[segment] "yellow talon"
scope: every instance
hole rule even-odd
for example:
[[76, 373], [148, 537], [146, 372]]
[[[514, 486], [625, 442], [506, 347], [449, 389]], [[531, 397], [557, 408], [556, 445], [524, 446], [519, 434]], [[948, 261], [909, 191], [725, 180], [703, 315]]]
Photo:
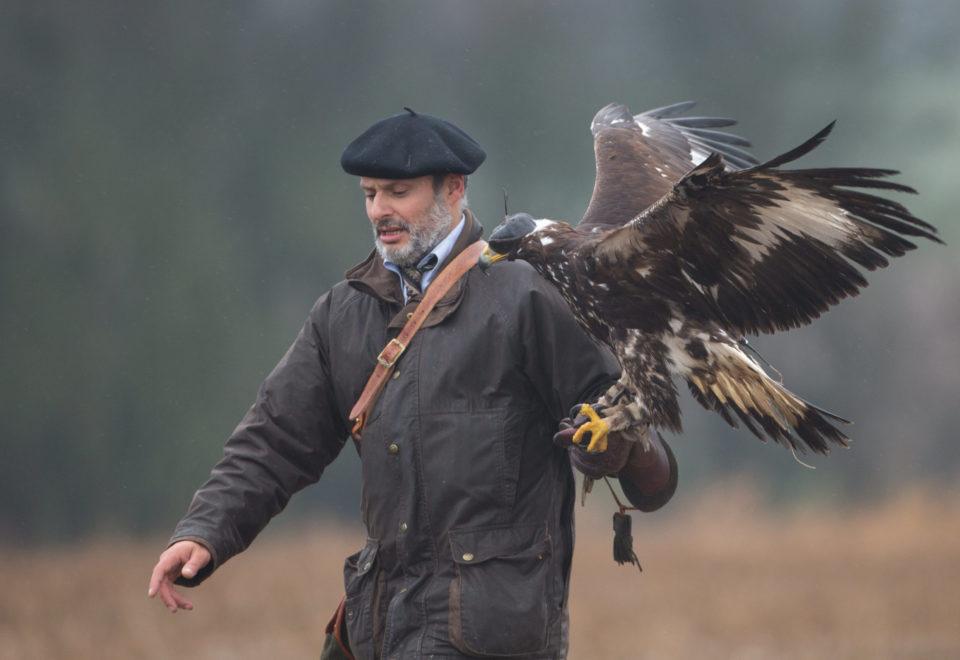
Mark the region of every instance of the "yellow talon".
[[579, 414], [587, 417], [591, 420], [578, 427], [572, 439], [573, 443], [578, 444], [586, 432], [591, 432], [591, 440], [585, 450], [589, 453], [600, 453], [606, 451], [607, 447], [607, 434], [609, 430], [609, 425], [596, 412], [589, 404], [583, 404], [580, 409]]

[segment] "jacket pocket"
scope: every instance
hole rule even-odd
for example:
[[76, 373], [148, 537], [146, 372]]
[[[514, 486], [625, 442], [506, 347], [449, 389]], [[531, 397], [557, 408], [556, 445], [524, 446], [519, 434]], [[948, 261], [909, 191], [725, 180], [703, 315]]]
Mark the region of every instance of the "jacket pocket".
[[517, 525], [513, 526], [450, 530], [450, 544], [456, 573], [449, 590], [449, 632], [452, 644], [464, 654], [480, 656], [517, 656], [542, 651], [548, 646], [552, 596], [551, 561], [551, 540], [543, 525]]
[[379, 548], [379, 541], [369, 538], [364, 547], [346, 559], [344, 565], [344, 582], [346, 595], [344, 616], [348, 637], [348, 643], [354, 656], [359, 659], [373, 657], [372, 601], [376, 574], [378, 568], [376, 559]]

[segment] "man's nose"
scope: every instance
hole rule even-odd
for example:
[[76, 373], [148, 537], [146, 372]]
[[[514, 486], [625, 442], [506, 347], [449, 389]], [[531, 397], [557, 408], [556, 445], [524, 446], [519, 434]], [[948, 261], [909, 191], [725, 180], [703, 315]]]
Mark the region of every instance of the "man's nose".
[[377, 221], [390, 216], [392, 213], [392, 209], [385, 200], [385, 196], [381, 193], [377, 192], [370, 202], [368, 213], [370, 220]]

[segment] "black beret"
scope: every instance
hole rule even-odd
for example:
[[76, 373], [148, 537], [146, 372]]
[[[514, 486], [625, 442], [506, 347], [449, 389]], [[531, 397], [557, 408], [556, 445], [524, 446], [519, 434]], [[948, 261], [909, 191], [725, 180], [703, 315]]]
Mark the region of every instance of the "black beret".
[[384, 119], [374, 124], [345, 148], [340, 160], [343, 170], [352, 175], [394, 179], [415, 178], [423, 175], [452, 173], [471, 174], [485, 161], [486, 154], [477, 142], [458, 127], [445, 120], [404, 108], [405, 112]]

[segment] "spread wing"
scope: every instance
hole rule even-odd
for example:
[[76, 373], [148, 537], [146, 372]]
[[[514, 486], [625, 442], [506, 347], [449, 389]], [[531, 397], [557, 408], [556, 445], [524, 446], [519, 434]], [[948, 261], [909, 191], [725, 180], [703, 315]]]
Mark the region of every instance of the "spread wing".
[[853, 188], [914, 192], [911, 188], [884, 179], [895, 170], [856, 168], [781, 170], [777, 168], [803, 155], [819, 144], [833, 128], [833, 123], [794, 150], [755, 167], [738, 171], [726, 171], [722, 157], [716, 152], [688, 173], [658, 201], [625, 226], [600, 238], [594, 250], [598, 266], [615, 269], [618, 277], [643, 281], [683, 305], [693, 300], [722, 327], [739, 334], [778, 331], [804, 325], [847, 296], [856, 295], [867, 283], [856, 265], [870, 271], [888, 265], [887, 256], [900, 256], [916, 246], [904, 236], [923, 237], [940, 243], [935, 228], [912, 215], [903, 205]]
[[595, 150], [596, 176], [592, 199], [577, 229], [588, 231], [603, 231], [624, 225], [669, 191], [691, 167], [700, 163], [712, 152], [722, 153], [728, 169], [749, 167], [759, 162], [741, 147], [751, 146], [744, 138], [714, 129], [734, 125], [735, 120], [715, 117], [677, 117], [695, 103], [689, 101], [647, 111], [635, 116], [623, 104], [610, 104], [600, 110], [591, 123]]

